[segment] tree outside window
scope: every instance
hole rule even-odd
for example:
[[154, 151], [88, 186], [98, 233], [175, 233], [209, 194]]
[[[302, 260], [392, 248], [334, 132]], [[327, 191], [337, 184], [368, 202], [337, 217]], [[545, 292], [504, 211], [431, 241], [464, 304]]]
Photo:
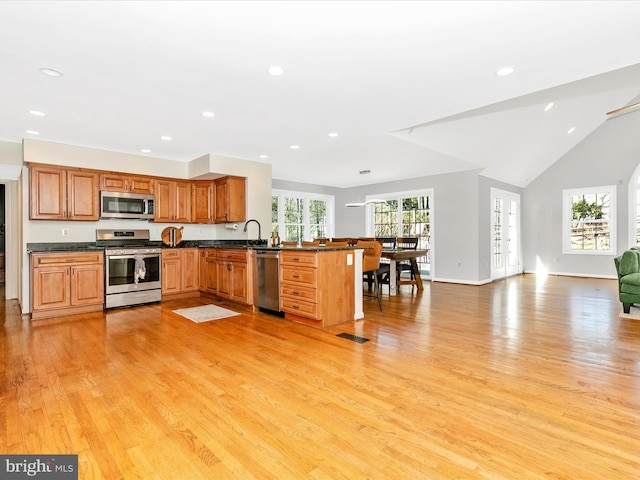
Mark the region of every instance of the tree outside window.
[[272, 234], [278, 234], [283, 241], [294, 241], [311, 240], [315, 238], [325, 238], [332, 235], [334, 218], [334, 196], [318, 195], [300, 192], [294, 192], [274, 190], [272, 198]]

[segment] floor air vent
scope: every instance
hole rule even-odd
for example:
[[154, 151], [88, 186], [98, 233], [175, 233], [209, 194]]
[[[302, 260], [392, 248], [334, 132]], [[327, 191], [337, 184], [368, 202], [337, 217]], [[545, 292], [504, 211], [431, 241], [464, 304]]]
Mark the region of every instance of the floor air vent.
[[370, 340], [369, 339], [347, 333], [341, 333], [336, 335], [336, 336], [350, 340], [361, 344], [366, 342]]

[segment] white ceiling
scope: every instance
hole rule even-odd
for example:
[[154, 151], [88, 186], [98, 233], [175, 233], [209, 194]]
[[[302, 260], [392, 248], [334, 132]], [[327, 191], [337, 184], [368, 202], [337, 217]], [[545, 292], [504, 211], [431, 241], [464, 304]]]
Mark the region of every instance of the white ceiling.
[[[273, 164], [273, 178], [344, 187], [472, 169], [492, 178], [523, 187], [605, 121], [605, 112], [632, 102], [640, 93], [640, 1], [496, 2], [366, 2], [221, 2], [117, 2], [1, 1], [0, 6], [0, 140], [18, 142], [25, 137], [138, 154], [147, 147], [152, 157], [186, 161], [211, 153]], [[62, 78], [47, 77], [37, 70], [44, 66], [62, 71]], [[266, 68], [280, 64], [287, 72], [281, 77], [268, 76]], [[508, 64], [517, 70], [508, 77], [495, 76], [495, 70]], [[29, 110], [43, 110], [45, 117], [30, 116]], [[203, 118], [204, 110], [214, 111], [215, 118]], [[542, 110], [551, 100], [556, 104], [548, 113]], [[170, 142], [160, 140], [162, 134], [173, 137]]]

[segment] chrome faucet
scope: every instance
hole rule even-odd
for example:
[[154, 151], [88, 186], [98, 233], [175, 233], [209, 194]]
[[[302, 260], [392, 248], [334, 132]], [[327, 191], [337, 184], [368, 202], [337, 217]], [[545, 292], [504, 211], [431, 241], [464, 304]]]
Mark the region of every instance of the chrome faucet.
[[258, 240], [261, 240], [261, 227], [260, 223], [257, 220], [253, 219], [249, 219], [245, 224], [243, 231], [246, 232], [247, 232], [247, 228], [249, 223], [254, 222], [258, 225]]

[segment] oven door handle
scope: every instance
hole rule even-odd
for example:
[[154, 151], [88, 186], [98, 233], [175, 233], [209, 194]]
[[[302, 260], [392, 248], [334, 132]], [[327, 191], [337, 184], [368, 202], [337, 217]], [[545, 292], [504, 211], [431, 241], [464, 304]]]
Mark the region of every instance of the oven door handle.
[[136, 258], [136, 257], [145, 259], [148, 258], [160, 258], [162, 254], [128, 254], [126, 255], [106, 255], [107, 260], [108, 259], [132, 259]]

